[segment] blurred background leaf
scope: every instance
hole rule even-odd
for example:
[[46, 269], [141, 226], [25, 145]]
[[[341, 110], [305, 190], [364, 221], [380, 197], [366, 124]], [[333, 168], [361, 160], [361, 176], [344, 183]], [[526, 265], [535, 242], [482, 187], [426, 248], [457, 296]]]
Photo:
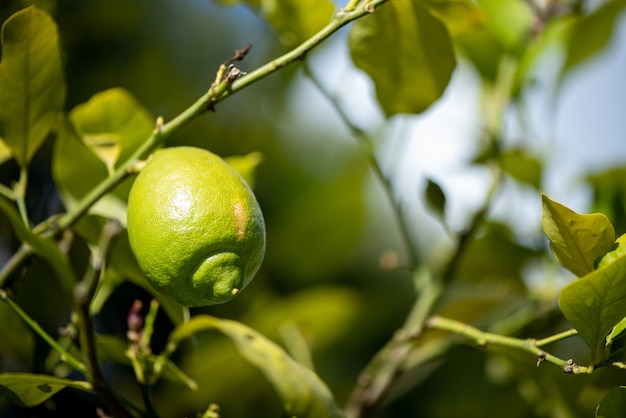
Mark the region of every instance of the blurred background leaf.
[[421, 113], [442, 95], [449, 81], [456, 64], [450, 37], [444, 24], [420, 4], [411, 0], [400, 0], [388, 3], [376, 13], [359, 20], [354, 25], [350, 33], [350, 49], [355, 65], [366, 72], [374, 82], [379, 103], [386, 115], [391, 116], [397, 113]]

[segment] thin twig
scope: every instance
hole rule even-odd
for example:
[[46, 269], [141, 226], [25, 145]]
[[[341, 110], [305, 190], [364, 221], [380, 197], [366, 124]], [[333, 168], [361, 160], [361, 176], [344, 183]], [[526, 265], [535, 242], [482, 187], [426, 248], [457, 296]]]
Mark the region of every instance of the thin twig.
[[593, 371], [593, 367], [582, 366], [576, 364], [570, 359], [565, 360], [544, 351], [540, 347], [544, 345], [577, 335], [576, 331], [570, 330], [541, 340], [531, 339], [521, 339], [482, 331], [465, 323], [451, 319], [438, 316], [434, 316], [427, 321], [426, 326], [431, 329], [446, 331], [461, 335], [474, 341], [481, 347], [496, 346], [513, 348], [530, 353], [537, 358], [537, 366], [544, 362], [549, 363], [561, 368], [566, 374], [587, 374]]
[[86, 372], [86, 367], [78, 360], [74, 357], [61, 346], [35, 321], [14, 302], [5, 290], [0, 289], [0, 299], [7, 303], [12, 310], [18, 314], [27, 324], [35, 332], [54, 350], [60, 355], [60, 359], [65, 362], [77, 371], [84, 373]]

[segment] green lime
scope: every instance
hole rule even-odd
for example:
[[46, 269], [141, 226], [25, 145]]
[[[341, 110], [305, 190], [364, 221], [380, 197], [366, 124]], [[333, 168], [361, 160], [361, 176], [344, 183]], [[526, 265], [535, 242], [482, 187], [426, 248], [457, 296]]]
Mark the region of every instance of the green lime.
[[265, 250], [265, 226], [263, 216], [254, 194], [238, 173], [219, 157], [209, 151], [192, 147], [175, 147], [156, 151], [135, 180], [129, 195], [127, 224], [130, 243], [139, 265], [152, 285], [160, 292], [187, 306], [203, 306], [227, 302], [247, 286], [261, 266]]

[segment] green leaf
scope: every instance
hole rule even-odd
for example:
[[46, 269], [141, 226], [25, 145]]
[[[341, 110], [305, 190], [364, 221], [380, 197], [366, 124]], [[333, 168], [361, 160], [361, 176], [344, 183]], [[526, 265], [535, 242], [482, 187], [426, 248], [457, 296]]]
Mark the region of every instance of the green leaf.
[[426, 201], [431, 209], [443, 220], [445, 212], [446, 197], [443, 191], [439, 185], [431, 179], [427, 179], [427, 184], [425, 192]]
[[607, 266], [618, 259], [622, 257], [626, 256], [626, 234], [622, 234], [615, 242], [611, 248], [609, 252], [608, 252], [598, 260], [597, 264], [597, 268], [602, 268]]
[[351, 29], [349, 41], [352, 58], [356, 66], [365, 71], [374, 81], [378, 101], [388, 117], [398, 113], [419, 113], [425, 110], [442, 95], [449, 82], [456, 63], [451, 40], [445, 25], [417, 2], [412, 0], [395, 0], [386, 4], [371, 15], [358, 20]]
[[0, 375], [0, 396], [6, 398], [9, 402], [22, 407], [33, 407], [39, 405], [64, 388], [68, 387], [90, 392], [92, 391], [91, 385], [87, 382], [77, 381], [50, 376], [21, 373], [4, 373]]
[[506, 51], [514, 52], [524, 43], [532, 26], [534, 19], [532, 11], [526, 2], [517, 0], [478, 0], [478, 4], [483, 8], [487, 15], [486, 27], [488, 31]]
[[5, 22], [2, 28], [2, 61], [0, 65], [0, 135], [10, 148], [17, 162], [22, 166], [26, 166], [36, 151], [59, 119], [65, 100], [66, 91], [56, 25], [49, 15], [35, 6], [31, 6], [15, 14]]
[[500, 154], [498, 160], [498, 165], [507, 173], [520, 182], [528, 184], [537, 189], [540, 189], [542, 176], [542, 166], [540, 161], [530, 156], [526, 153], [521, 151], [516, 150]]
[[595, 418], [621, 418], [626, 416], [626, 386], [620, 386], [618, 387], [613, 387], [609, 392], [602, 400], [596, 411]]
[[598, 346], [615, 326], [626, 316], [626, 263], [626, 257], [622, 257], [604, 268], [595, 271], [567, 285], [561, 292], [559, 300], [559, 305], [566, 318], [579, 333], [591, 350], [592, 356], [592, 361], [595, 361], [595, 354]]
[[126, 90], [119, 88], [114, 88], [96, 94], [86, 103], [76, 106], [71, 112], [69, 117], [81, 139], [107, 166], [114, 167], [117, 162], [123, 162], [148, 138], [155, 126], [155, 120], [145, 108]]
[[62, 253], [58, 246], [54, 241], [43, 238], [26, 228], [15, 208], [5, 198], [0, 198], [0, 213], [4, 214], [11, 224], [17, 237], [22, 241], [31, 246], [35, 253], [48, 262], [61, 281], [64, 287], [67, 292], [72, 292], [76, 281], [75, 276], [66, 255]]
[[[70, 114], [71, 123], [66, 123], [60, 128], [52, 158], [52, 168], [54, 179], [66, 208], [71, 211], [79, 201], [108, 176], [113, 168], [126, 161], [149, 136], [154, 128], [154, 121], [146, 109], [128, 92], [118, 87], [96, 94], [86, 103], [75, 107]], [[106, 195], [90, 208], [90, 213], [99, 214], [107, 218], [117, 218], [124, 226], [126, 222], [126, 201], [132, 180], [127, 180], [111, 192]]]
[[561, 265], [580, 277], [594, 271], [596, 260], [607, 253], [614, 244], [615, 238], [615, 231], [607, 217], [600, 213], [588, 214], [579, 214], [560, 204], [550, 199], [542, 193], [543, 216], [542, 223], [543, 229], [549, 240], [554, 257]]
[[329, 389], [319, 378], [315, 373], [296, 362], [280, 347], [252, 329], [240, 323], [230, 320], [221, 320], [217, 318], [205, 315], [200, 315], [175, 328], [170, 335], [169, 348], [177, 346], [180, 341], [191, 337], [200, 331], [218, 330], [232, 340], [240, 354], [250, 362], [261, 370], [277, 392], [282, 401], [285, 412], [290, 416], [307, 417], [315, 418], [320, 417], [344, 417], [341, 409], [337, 406]]
[[510, 54], [517, 56], [524, 53], [533, 45], [526, 42], [534, 20], [533, 13], [525, 2], [517, 0], [481, 0], [477, 2], [484, 14], [482, 22], [474, 18], [475, 23], [471, 30], [462, 31], [454, 38], [460, 50], [471, 62], [486, 81], [492, 82], [497, 79], [503, 57]]
[[280, 39], [283, 44], [287, 46], [294, 46], [304, 41], [312, 36], [324, 26], [329, 23], [335, 9], [334, 3], [328, 0], [218, 0], [218, 2], [227, 5], [232, 5], [238, 3], [244, 3], [254, 10], [261, 18], [265, 20], [281, 35]]
[[567, 55], [561, 73], [562, 80], [570, 71], [597, 54], [608, 44], [611, 39], [617, 18], [626, 6], [626, 2], [622, 0], [612, 0], [606, 2], [594, 12], [577, 22], [572, 29], [569, 41], [567, 44]]

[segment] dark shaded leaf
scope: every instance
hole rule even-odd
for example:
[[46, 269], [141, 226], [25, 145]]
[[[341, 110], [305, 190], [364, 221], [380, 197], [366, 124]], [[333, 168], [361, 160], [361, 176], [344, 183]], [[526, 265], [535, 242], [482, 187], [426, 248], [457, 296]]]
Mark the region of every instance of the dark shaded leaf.
[[431, 209], [442, 219], [444, 218], [445, 214], [445, 210], [446, 198], [445, 194], [439, 185], [431, 179], [427, 179], [427, 184], [425, 194], [426, 201]]
[[613, 387], [601, 402], [596, 411], [595, 418], [621, 418], [626, 416], [626, 386], [620, 386], [618, 387]]

